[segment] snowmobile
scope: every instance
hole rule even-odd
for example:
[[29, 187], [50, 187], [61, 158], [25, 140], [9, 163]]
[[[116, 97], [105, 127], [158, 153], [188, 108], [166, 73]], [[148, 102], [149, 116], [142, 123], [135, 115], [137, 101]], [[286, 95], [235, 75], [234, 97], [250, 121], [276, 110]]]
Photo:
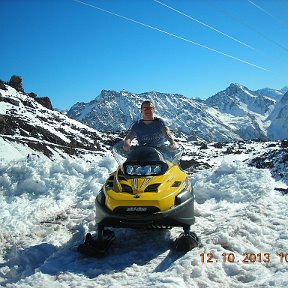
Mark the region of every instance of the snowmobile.
[[167, 148], [163, 150], [154, 147], [144, 146], [136, 146], [128, 153], [123, 150], [123, 140], [112, 147], [113, 154], [119, 165], [118, 169], [110, 175], [98, 194], [95, 201], [96, 207], [96, 221], [97, 233], [94, 234], [88, 233], [85, 238], [85, 242], [78, 247], [79, 252], [88, 256], [100, 257], [105, 255], [112, 242], [115, 238], [114, 231], [104, 229], [107, 227], [118, 228], [154, 228], [158, 229], [163, 228], [183, 227], [183, 231], [174, 242], [174, 249], [186, 252], [200, 245], [200, 241], [196, 234], [190, 231], [190, 226], [195, 223], [194, 210], [194, 196], [192, 187], [189, 179], [187, 175], [178, 165], [183, 151], [183, 147], [178, 147], [176, 151], [170, 151]]

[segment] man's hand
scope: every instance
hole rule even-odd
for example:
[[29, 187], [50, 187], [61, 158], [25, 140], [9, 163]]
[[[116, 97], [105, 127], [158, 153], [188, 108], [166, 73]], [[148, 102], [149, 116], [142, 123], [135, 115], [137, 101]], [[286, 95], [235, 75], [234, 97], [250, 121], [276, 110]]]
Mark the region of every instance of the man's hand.
[[131, 143], [129, 143], [125, 141], [124, 140], [123, 149], [124, 151], [129, 152], [131, 148]]
[[169, 150], [176, 150], [177, 146], [176, 148], [176, 143], [173, 141], [174, 142], [170, 143], [169, 148]]

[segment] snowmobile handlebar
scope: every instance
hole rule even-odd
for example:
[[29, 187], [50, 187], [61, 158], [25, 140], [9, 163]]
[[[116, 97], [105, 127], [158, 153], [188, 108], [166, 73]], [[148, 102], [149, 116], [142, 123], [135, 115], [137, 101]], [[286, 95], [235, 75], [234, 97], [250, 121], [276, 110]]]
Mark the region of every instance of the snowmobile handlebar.
[[[183, 153], [183, 148], [181, 145], [177, 145], [176, 149], [175, 150], [171, 150], [168, 145], [157, 147], [146, 145], [134, 145], [130, 147], [132, 148], [128, 152], [123, 149], [124, 141], [119, 141], [121, 142], [116, 143], [112, 148], [113, 155], [119, 165], [122, 165], [129, 157], [129, 155], [133, 154], [137, 154], [135, 151], [139, 150], [140, 151], [134, 160], [135, 161], [136, 161], [138, 156], [140, 159], [138, 160], [142, 162], [141, 157], [145, 157], [146, 161], [149, 153], [149, 158], [153, 157], [151, 154], [153, 150], [157, 152], [153, 154], [155, 158], [159, 157], [163, 157], [163, 161], [167, 160], [177, 165], [178, 165], [181, 157]], [[156, 159], [154, 160], [158, 160], [160, 159]]]

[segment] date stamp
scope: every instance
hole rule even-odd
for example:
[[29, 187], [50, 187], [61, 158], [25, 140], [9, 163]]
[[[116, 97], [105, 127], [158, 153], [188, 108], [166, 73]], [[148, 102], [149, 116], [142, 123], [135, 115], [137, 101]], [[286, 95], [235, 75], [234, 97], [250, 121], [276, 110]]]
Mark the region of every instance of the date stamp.
[[288, 252], [281, 252], [276, 255], [277, 254], [271, 254], [267, 252], [261, 253], [263, 252], [255, 253], [247, 253], [237, 254], [232, 252], [230, 253], [222, 253], [220, 257], [215, 258], [213, 253], [211, 252], [205, 253], [204, 252], [200, 253], [200, 255], [201, 260], [202, 264], [211, 264], [219, 262], [226, 263], [241, 263], [245, 264], [254, 263], [262, 263], [266, 264], [271, 262], [272, 256], [277, 258], [278, 259], [280, 264], [288, 264]]

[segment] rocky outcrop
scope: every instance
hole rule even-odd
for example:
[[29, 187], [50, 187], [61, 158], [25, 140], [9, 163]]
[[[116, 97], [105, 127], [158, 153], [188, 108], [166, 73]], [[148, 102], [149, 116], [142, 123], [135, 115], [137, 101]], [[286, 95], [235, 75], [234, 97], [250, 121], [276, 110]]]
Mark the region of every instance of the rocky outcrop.
[[22, 82], [22, 78], [21, 76], [13, 75], [10, 79], [8, 84], [19, 92], [23, 92], [24, 93], [23, 85]]
[[52, 104], [49, 98], [47, 97], [37, 97], [35, 98], [34, 98], [36, 102], [37, 102], [48, 109], [53, 110]]

